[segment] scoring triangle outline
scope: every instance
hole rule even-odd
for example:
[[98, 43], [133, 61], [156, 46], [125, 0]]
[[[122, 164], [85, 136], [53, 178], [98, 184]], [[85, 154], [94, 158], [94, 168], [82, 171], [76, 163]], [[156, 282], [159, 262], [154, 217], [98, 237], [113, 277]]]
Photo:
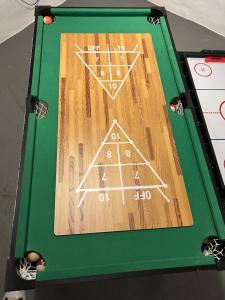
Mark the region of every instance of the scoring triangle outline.
[[[166, 201], [168, 204], [170, 201], [163, 191], [159, 188], [167, 188], [168, 186], [162, 179], [151, 165], [149, 161], [146, 160], [146, 159], [134, 143], [119, 124], [116, 119], [114, 119], [112, 124], [105, 137], [94, 157], [89, 165], [87, 170], [80, 183], [77, 189], [76, 190], [77, 193], [83, 192], [83, 194], [77, 206], [79, 208], [82, 204], [84, 200], [87, 193], [90, 192], [110, 191], [115, 190], [121, 190], [122, 195], [122, 199], [123, 205], [125, 204], [124, 195], [124, 190], [139, 189], [144, 189], [148, 188], [153, 189], [153, 188], [157, 189]], [[161, 184], [154, 185], [136, 186], [135, 185], [131, 186], [123, 186], [121, 171], [120, 158], [119, 158], [119, 162], [118, 166], [120, 170], [120, 177], [121, 183], [120, 187], [115, 187], [109, 188], [111, 187], [99, 188], [82, 188], [82, 186], [90, 172], [95, 165], [94, 163], [96, 160], [104, 145], [105, 145], [108, 138], [114, 127], [115, 126], [117, 126], [123, 134], [124, 134], [128, 141], [134, 148], [140, 156], [144, 161], [147, 166], [152, 172], [159, 181]], [[118, 147], [119, 142], [116, 142], [117, 146]], [[118, 158], [120, 155], [118, 152]], [[136, 166], [136, 163], [132, 164]], [[101, 167], [101, 165], [98, 166]], [[125, 142], [120, 142], [123, 143]]]
[[[78, 44], [75, 45], [79, 51], [77, 51], [75, 52], [78, 57], [94, 77], [101, 86], [111, 98], [114, 101], [125, 82], [127, 78], [134, 66], [137, 60], [141, 53], [140, 51], [137, 51], [138, 45], [137, 43], [134, 49], [135, 50], [119, 51], [111, 51], [107, 43], [107, 51], [86, 51], [82, 50]], [[103, 81], [101, 81], [89, 65], [90, 64], [87, 64], [85, 60], [80, 54], [84, 54], [85, 53], [108, 53], [108, 55], [111, 53], [132, 53], [136, 54], [136, 55], [132, 63], [129, 67], [124, 77], [118, 87], [114, 95], [111, 94], [108, 89], [104, 86]], [[117, 80], [114, 80], [110, 78], [109, 82], [113, 82], [111, 83], [117, 82]], [[109, 62], [109, 66], [110, 68], [110, 64]], [[98, 65], [99, 67], [102, 65]]]

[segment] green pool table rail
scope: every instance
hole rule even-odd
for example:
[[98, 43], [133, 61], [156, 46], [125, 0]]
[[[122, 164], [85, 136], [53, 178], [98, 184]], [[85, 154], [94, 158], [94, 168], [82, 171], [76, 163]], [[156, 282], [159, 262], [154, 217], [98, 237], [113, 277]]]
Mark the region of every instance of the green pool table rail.
[[[170, 100], [186, 92], [181, 75], [166, 17], [163, 12], [158, 25], [151, 24], [147, 19], [151, 12], [150, 8], [123, 9], [115, 8], [51, 8], [51, 12], [55, 17], [55, 22], [49, 26], [44, 25], [40, 9], [36, 21], [35, 47], [30, 92], [32, 96], [45, 100], [49, 106], [49, 112], [45, 118], [38, 120], [32, 112], [27, 114], [25, 147], [20, 193], [18, 193], [18, 221], [13, 225], [17, 227], [15, 239], [10, 256], [18, 258], [23, 256], [26, 251], [35, 250], [39, 252], [45, 257], [47, 266], [45, 271], [38, 273], [37, 281], [43, 281], [139, 271], [190, 267], [215, 266], [214, 258], [202, 256], [201, 247], [202, 241], [208, 236], [217, 236], [225, 240], [225, 227], [211, 180], [191, 110], [186, 108], [184, 117], [175, 114], [169, 109]], [[172, 128], [194, 221], [194, 225], [190, 227], [121, 232], [63, 236], [54, 236], [54, 218], [57, 137], [58, 95], [60, 38], [60, 32], [83, 33], [105, 33], [137, 32], [150, 33], [152, 37], [168, 109], [169, 116]]]

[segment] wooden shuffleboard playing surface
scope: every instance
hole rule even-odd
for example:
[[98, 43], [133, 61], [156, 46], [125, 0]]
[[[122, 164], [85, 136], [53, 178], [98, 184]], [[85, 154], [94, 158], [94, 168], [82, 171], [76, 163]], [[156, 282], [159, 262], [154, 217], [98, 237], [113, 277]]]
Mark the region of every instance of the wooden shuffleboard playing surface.
[[167, 113], [163, 91], [152, 41], [150, 34], [66, 34], [61, 34], [58, 125], [57, 167], [56, 180], [55, 215], [55, 235], [62, 235], [134, 230], [189, 226], [193, 225], [192, 216], [172, 132]]

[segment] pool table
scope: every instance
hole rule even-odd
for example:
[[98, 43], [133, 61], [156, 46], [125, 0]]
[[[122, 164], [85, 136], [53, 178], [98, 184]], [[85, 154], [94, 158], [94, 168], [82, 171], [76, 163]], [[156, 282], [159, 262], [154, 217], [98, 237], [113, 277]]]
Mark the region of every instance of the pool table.
[[[24, 133], [17, 198], [14, 222], [11, 251], [7, 266], [6, 285], [6, 290], [27, 289], [41, 283], [92, 278], [103, 278], [111, 276], [126, 276], [143, 272], [205, 268], [222, 267], [222, 262], [216, 262], [212, 256], [204, 256], [202, 252], [202, 243], [207, 237], [214, 236], [225, 240], [225, 225], [215, 186], [206, 158], [205, 150], [200, 135], [193, 108], [190, 104], [189, 97], [178, 55], [175, 49], [164, 8], [148, 7], [124, 8], [72, 8], [36, 7], [36, 16], [30, 79], [24, 125]], [[58, 236], [54, 234], [54, 220], [56, 173], [58, 113], [59, 76], [60, 60], [60, 33], [150, 33], [152, 38], [165, 98], [168, 115], [171, 126], [193, 218], [193, 226], [144, 230], [136, 230], [89, 234], [75, 234]], [[24, 257], [25, 253], [32, 250], [42, 254], [46, 263], [45, 271], [38, 272], [35, 280], [23, 280], [17, 276], [18, 259]], [[176, 114], [170, 109], [171, 99], [180, 98], [184, 106], [184, 111], [183, 115]], [[52, 17], [53, 24], [45, 24], [42, 19], [46, 16]], [[44, 108], [49, 113], [43, 118], [39, 118]], [[42, 101], [44, 105], [41, 109], [36, 104]]]

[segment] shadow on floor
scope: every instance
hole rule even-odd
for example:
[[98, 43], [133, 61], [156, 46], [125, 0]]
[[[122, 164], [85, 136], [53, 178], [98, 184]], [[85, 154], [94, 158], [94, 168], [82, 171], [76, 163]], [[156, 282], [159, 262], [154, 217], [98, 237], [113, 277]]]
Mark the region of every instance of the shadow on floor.
[[46, 300], [52, 299], [56, 300], [63, 299], [69, 299], [73, 298], [79, 300], [106, 300], [124, 299], [129, 300], [191, 300], [198, 300], [202, 299], [207, 300], [221, 300], [225, 299], [224, 294], [224, 288], [222, 285], [219, 271], [208, 271], [189, 272], [163, 275], [154, 275], [146, 277], [139, 277], [123, 279], [117, 279], [101, 281], [77, 283], [60, 285], [50, 285], [37, 288], [35, 292], [28, 292], [28, 300], [35, 300], [39, 299]]

